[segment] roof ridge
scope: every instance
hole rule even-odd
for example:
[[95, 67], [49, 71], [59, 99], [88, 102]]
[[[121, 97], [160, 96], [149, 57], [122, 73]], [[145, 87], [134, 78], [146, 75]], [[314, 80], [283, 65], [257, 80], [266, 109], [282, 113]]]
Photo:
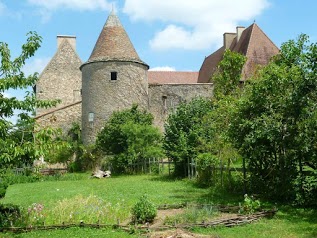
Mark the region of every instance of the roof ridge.
[[254, 27], [256, 23], [253, 23], [247, 28], [251, 27], [250, 31], [251, 30], [250, 36], [248, 40], [248, 44], [247, 49], [245, 55], [246, 56], [247, 56], [249, 51], [251, 39], [252, 39], [254, 32]]
[[270, 42], [278, 49], [279, 49], [276, 45], [267, 35], [256, 23], [252, 23], [256, 26], [257, 26], [260, 31], [264, 34], [267, 39], [269, 39]]

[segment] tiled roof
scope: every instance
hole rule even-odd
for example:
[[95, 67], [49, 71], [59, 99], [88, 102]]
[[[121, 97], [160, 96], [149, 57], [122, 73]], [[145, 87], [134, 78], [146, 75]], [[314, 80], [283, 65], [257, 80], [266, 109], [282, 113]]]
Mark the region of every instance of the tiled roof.
[[197, 83], [198, 77], [198, 72], [189, 72], [171, 71], [148, 71], [148, 80], [149, 84], [186, 84]]
[[223, 56], [224, 50], [225, 50], [223, 46], [216, 51], [204, 59], [203, 63], [199, 72], [198, 81], [200, 83], [206, 83], [210, 81], [210, 78], [212, 74], [216, 71], [218, 64], [221, 60]]
[[[267, 36], [259, 27], [257, 24], [254, 23], [244, 30], [238, 42], [236, 37], [229, 48], [232, 51], [237, 52], [246, 56], [247, 60], [242, 70], [242, 79], [244, 80], [251, 76], [254, 72], [256, 65], [264, 65], [268, 64], [271, 58], [279, 52], [278, 48]], [[201, 83], [209, 82], [212, 75], [216, 70], [218, 65], [222, 58], [224, 51], [224, 47], [222, 47], [215, 52], [207, 57], [203, 63], [199, 72], [198, 82]]]
[[140, 63], [145, 64], [139, 57], [136, 51], [120, 21], [117, 15], [116, 16], [113, 11], [109, 16], [101, 32], [93, 50], [89, 59], [87, 63], [99, 61], [114, 61], [112, 60], [121, 61], [128, 61]]

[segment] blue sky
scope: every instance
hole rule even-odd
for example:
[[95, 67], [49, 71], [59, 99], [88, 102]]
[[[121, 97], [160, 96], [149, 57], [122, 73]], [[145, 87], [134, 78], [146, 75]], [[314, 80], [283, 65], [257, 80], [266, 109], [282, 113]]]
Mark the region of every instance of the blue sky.
[[[311, 41], [317, 41], [317, 31], [315, 27], [317, 20], [317, 1], [311, 0], [302, 1], [290, 0], [174, 0], [64, 0], [0, 0], [0, 42], [8, 43], [14, 57], [19, 54], [21, 45], [25, 42], [27, 31], [35, 31], [43, 37], [42, 46], [35, 55], [28, 63], [24, 70], [28, 73], [40, 72], [45, 66], [56, 51], [56, 35], [75, 35], [77, 39], [77, 52], [84, 63], [88, 59], [100, 32], [113, 6], [130, 37], [141, 59], [147, 63], [153, 69], [166, 69], [184, 71], [198, 71], [205, 57], [222, 45], [222, 33], [227, 32], [235, 32], [235, 26], [249, 26], [255, 21], [279, 48], [282, 42], [294, 39], [301, 33], [309, 34]], [[19, 96], [20, 92], [10, 92], [10, 94]]]

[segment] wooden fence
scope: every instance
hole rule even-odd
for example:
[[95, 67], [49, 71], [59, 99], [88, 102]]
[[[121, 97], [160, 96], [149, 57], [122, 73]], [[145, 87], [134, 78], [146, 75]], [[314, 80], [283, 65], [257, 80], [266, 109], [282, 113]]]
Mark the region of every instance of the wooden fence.
[[43, 226], [37, 226], [15, 227], [1, 227], [0, 232], [12, 232], [16, 233], [27, 232], [38, 230], [49, 230], [64, 229], [74, 227], [104, 228], [120, 229], [129, 232], [133, 230], [139, 230], [145, 232], [161, 231], [165, 230], [180, 229], [178, 228], [184, 229], [201, 228], [216, 227], [221, 226], [228, 227], [239, 226], [251, 223], [257, 221], [262, 218], [268, 217], [270, 218], [274, 216], [277, 211], [275, 208], [271, 210], [263, 211], [247, 215], [237, 215], [237, 216], [225, 219], [219, 219], [211, 221], [198, 223], [188, 224], [161, 225], [159, 226], [151, 226], [151, 224], [141, 225], [122, 225], [118, 224], [112, 225], [95, 223], [97, 224], [87, 224], [82, 222], [75, 224], [67, 224]]

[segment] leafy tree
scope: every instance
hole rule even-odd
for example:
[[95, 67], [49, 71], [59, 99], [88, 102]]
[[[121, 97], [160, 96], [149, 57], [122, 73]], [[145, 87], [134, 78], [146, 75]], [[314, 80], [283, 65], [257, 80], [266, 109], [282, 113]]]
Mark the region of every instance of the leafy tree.
[[96, 148], [102, 150], [107, 155], [112, 156], [112, 163], [113, 169], [117, 172], [125, 173], [126, 172], [133, 172], [132, 168], [137, 162], [144, 171], [146, 167], [146, 161], [151, 158], [160, 158], [163, 156], [161, 148], [161, 135], [158, 129], [152, 126], [153, 118], [151, 114], [144, 111], [140, 111], [136, 104], [130, 109], [114, 112], [98, 135], [96, 143]]
[[165, 136], [163, 146], [168, 157], [174, 161], [174, 172], [176, 176], [184, 177], [189, 175], [189, 171], [188, 167], [201, 151], [200, 150], [199, 146], [203, 137], [207, 137], [206, 133], [210, 131], [206, 130], [203, 130], [203, 117], [212, 110], [212, 104], [210, 99], [196, 98], [187, 103], [184, 102], [179, 105], [175, 113], [170, 114], [165, 125]]
[[241, 79], [241, 75], [242, 69], [246, 61], [246, 57], [236, 52], [233, 52], [228, 49], [224, 52], [223, 58], [219, 63], [217, 71], [211, 80], [215, 85], [214, 93], [216, 99], [220, 99], [226, 96], [231, 95], [237, 92], [240, 84]]
[[[296, 197], [299, 203], [306, 204], [316, 203], [317, 194], [316, 163], [317, 149], [316, 145], [317, 113], [317, 62], [317, 43], [310, 44], [307, 35], [300, 35], [297, 41], [291, 40], [282, 45], [280, 54], [268, 66], [261, 70], [257, 78], [251, 81], [243, 96], [236, 105], [237, 110], [233, 114], [230, 129], [230, 137], [247, 161], [251, 176], [251, 182], [254, 189], [277, 199], [293, 201]], [[308, 179], [306, 169], [311, 171]]]
[[[237, 151], [230, 142], [227, 135], [227, 131], [230, 124], [230, 119], [231, 111], [234, 110], [235, 101], [237, 101], [242, 91], [242, 87], [240, 85], [242, 68], [246, 61], [246, 57], [238, 53], [226, 50], [222, 59], [218, 66], [218, 70], [211, 80], [215, 84], [214, 91], [214, 97], [212, 101], [213, 109], [206, 114], [202, 119], [202, 130], [205, 135], [200, 137], [200, 141], [199, 150], [201, 154], [198, 154], [196, 161], [197, 161], [198, 177], [200, 183], [207, 184], [214, 183], [218, 181], [225, 182], [229, 182], [230, 176], [224, 176], [228, 174], [221, 173], [221, 178], [215, 169], [214, 171], [215, 166], [220, 167], [224, 167], [225, 164], [228, 169], [231, 163], [240, 157]], [[232, 190], [232, 183], [225, 183], [229, 185]]]
[[[22, 69], [26, 61], [35, 54], [36, 50], [40, 47], [41, 37], [34, 32], [30, 32], [26, 35], [28, 36], [26, 43], [22, 45], [22, 53], [16, 58], [11, 61], [11, 54], [7, 44], [3, 42], [0, 42], [0, 124], [0, 165], [7, 165], [13, 162], [16, 163], [20, 161], [21, 163], [28, 162], [37, 157], [44, 154], [44, 151], [49, 144], [49, 143], [44, 144], [42, 139], [50, 137], [50, 135], [56, 133], [49, 129], [47, 129], [31, 137], [32, 132], [37, 129], [33, 128], [34, 121], [31, 115], [36, 107], [47, 107], [56, 105], [57, 101], [41, 101], [37, 100], [33, 92], [28, 92], [22, 101], [14, 97], [6, 97], [5, 94], [8, 89], [20, 89], [25, 90], [34, 85], [38, 78], [38, 73], [27, 76], [23, 73]], [[18, 116], [18, 124], [14, 125], [8, 118], [12, 117], [16, 109], [21, 111]], [[28, 161], [24, 160], [29, 157]]]

